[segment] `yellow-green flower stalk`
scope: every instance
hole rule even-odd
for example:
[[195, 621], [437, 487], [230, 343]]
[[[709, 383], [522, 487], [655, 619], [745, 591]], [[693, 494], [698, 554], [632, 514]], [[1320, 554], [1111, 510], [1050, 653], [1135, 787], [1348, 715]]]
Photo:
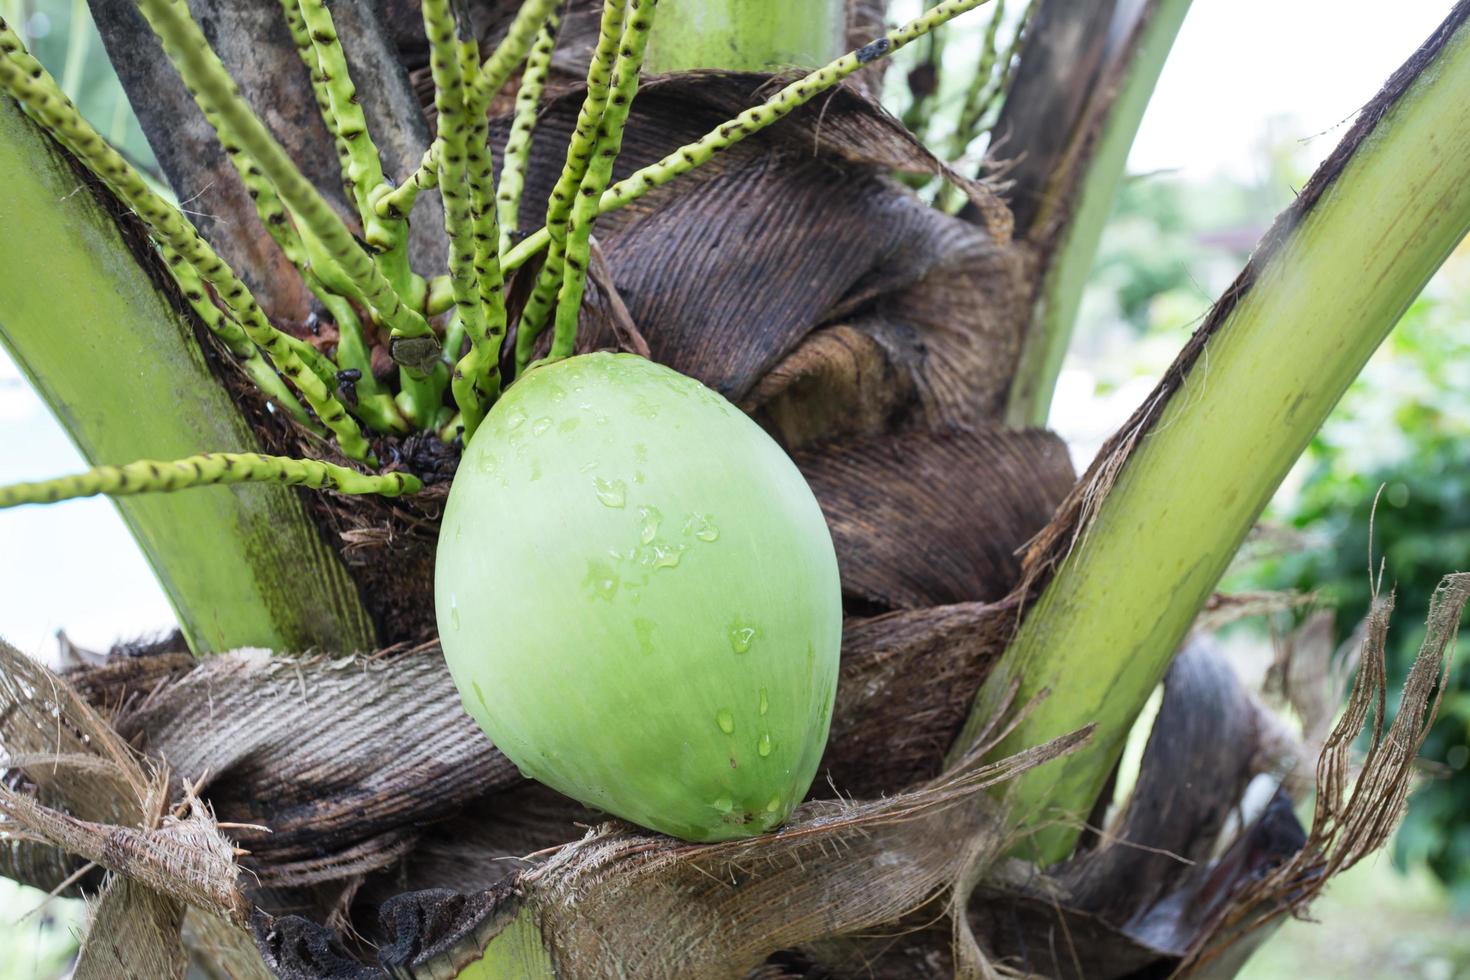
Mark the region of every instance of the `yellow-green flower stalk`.
[[604, 0], [599, 38], [589, 65], [585, 95], [568, 148], [563, 169], [550, 194], [544, 230], [549, 239], [549, 249], [531, 294], [520, 317], [516, 347], [516, 366], [518, 374], [528, 365], [537, 339], [545, 327], [562, 280], [566, 240], [574, 200], [596, 148], [598, 128], [610, 93], [611, 71], [623, 34], [627, 0]]
[[334, 123], [333, 133], [344, 142], [347, 153], [346, 181], [357, 207], [363, 230], [363, 238], [377, 253], [376, 259], [385, 276], [401, 296], [408, 296], [423, 284], [415, 286], [407, 255], [407, 222], [401, 218], [382, 217], [370, 203], [386, 186], [379, 152], [371, 137], [333, 20], [324, 0], [298, 0], [307, 39], [325, 89]]
[[502, 170], [496, 197], [500, 231], [499, 253], [507, 252], [514, 242], [518, 229], [519, 210], [534, 132], [539, 116], [539, 103], [544, 90], [556, 41], [559, 20], [554, 13], [537, 36], [529, 54], [516, 97], [512, 126], [504, 149]]
[[[271, 325], [248, 290], [178, 210], [151, 190], [139, 174], [78, 114], [47, 73], [24, 72], [12, 57], [0, 57], [0, 85], [29, 107], [99, 179], [136, 212], [157, 239], [181, 255], [215, 291], [251, 343], [260, 348], [277, 368], [293, 382], [350, 458], [366, 461], [371, 453], [355, 421], [291, 347], [289, 337]], [[0, 33], [11, 33], [0, 23]]]
[[490, 393], [476, 387], [479, 380], [478, 361], [487, 342], [485, 314], [479, 294], [474, 235], [473, 197], [468, 178], [468, 140], [472, 127], [467, 111], [468, 84], [456, 40], [459, 28], [447, 0], [423, 0], [422, 13], [430, 49], [430, 68], [434, 83], [437, 114], [438, 177], [449, 244], [449, 279], [458, 321], [471, 340], [471, 350], [455, 367], [451, 376], [451, 393], [465, 421], [467, 435], [474, 431], [489, 404]]
[[331, 490], [346, 494], [376, 494], [391, 497], [415, 493], [422, 489], [422, 483], [416, 476], [398, 472], [370, 475], [324, 461], [263, 455], [254, 453], [207, 453], [172, 461], [143, 460], [119, 466], [100, 466], [79, 474], [49, 480], [0, 486], [0, 509], [29, 504], [41, 504], [97, 495], [119, 496], [172, 491], [222, 484], [271, 483]]
[[[948, 0], [871, 43], [849, 53], [787, 85], [764, 102], [745, 111], [700, 138], [609, 187], [601, 196], [597, 213], [604, 214], [624, 206], [712, 159], [715, 155], [780, 120], [863, 67], [898, 50], [958, 16], [983, 4], [988, 0]], [[554, 241], [549, 224], [515, 246], [501, 260], [506, 272], [517, 268]], [[521, 345], [518, 337], [517, 356], [521, 358]]]
[[406, 304], [369, 255], [356, 242], [347, 227], [294, 164], [243, 99], [181, 0], [139, 0], [139, 5], [186, 84], [202, 98], [211, 102], [223, 123], [257, 163], [300, 223], [320, 241], [341, 271], [351, 279], [392, 333], [390, 351], [397, 362], [424, 377], [437, 361], [438, 343], [422, 315]]
[[657, 0], [630, 0], [628, 20], [613, 72], [612, 91], [600, 123], [595, 153], [587, 168], [575, 202], [565, 254], [565, 272], [557, 298], [555, 329], [550, 354], [551, 359], [565, 358], [573, 352], [590, 257], [590, 233], [598, 213], [601, 194], [610, 182], [614, 163], [620, 151], [626, 121], [636, 92], [644, 54], [657, 9]]

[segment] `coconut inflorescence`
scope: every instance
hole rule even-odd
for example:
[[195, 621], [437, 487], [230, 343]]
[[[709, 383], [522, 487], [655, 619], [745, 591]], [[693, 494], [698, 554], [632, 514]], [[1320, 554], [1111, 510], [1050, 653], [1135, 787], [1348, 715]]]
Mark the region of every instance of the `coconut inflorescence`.
[[446, 506], [437, 557], [436, 606], [444, 654], [468, 712], [523, 773], [597, 809], [688, 840], [713, 841], [760, 833], [779, 825], [808, 791], [825, 744], [837, 677], [841, 624], [838, 572], [830, 533], [811, 490], [786, 454], [760, 427], [714, 391], [666, 367], [632, 355], [589, 354], [533, 370], [504, 393], [467, 447]]

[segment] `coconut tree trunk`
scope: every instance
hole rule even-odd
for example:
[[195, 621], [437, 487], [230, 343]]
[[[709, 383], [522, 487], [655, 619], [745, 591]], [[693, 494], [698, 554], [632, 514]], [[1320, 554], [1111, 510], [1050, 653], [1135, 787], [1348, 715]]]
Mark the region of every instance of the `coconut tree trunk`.
[[[424, 493], [393, 500], [249, 487], [164, 496], [125, 510], [181, 614], [186, 642], [130, 651], [59, 678], [0, 646], [0, 743], [8, 757], [0, 811], [28, 834], [0, 853], [0, 871], [43, 887], [104, 888], [98, 923], [134, 923], [125, 941], [87, 943], [82, 967], [181, 975], [186, 960], [235, 976], [991, 976], [1000, 961], [1050, 976], [1118, 977], [1175, 970], [1228, 977], [1270, 923], [1383, 838], [1374, 808], [1401, 798], [1452, 626], [1470, 585], [1448, 580], [1401, 714], [1364, 776], [1375, 792], [1346, 796], [1344, 750], [1384, 682], [1364, 670], [1328, 758], [1310, 837], [1284, 791], [1243, 828], [1225, 825], [1255, 774], [1295, 752], [1205, 639], [1185, 635], [1229, 556], [1307, 437], [1470, 221], [1466, 2], [1397, 74], [1276, 230], [1124, 435], [1078, 485], [1061, 441], [1042, 426], [1085, 276], [1127, 152], [1188, 0], [1036, 0], [1015, 62], [997, 59], [994, 140], [982, 174], [957, 173], [874, 102], [878, 64], [597, 223], [576, 349], [633, 349], [702, 381], [759, 421], [793, 457], [821, 503], [837, 549], [845, 614], [841, 673], [819, 785], [783, 831], [744, 841], [694, 846], [616, 823], [524, 778], [466, 717], [437, 647], [431, 589], [438, 520], [459, 448], [432, 431], [374, 436], [373, 454], [425, 482]], [[65, 198], [61, 185], [86, 180], [13, 103], [0, 96], [0, 154], [24, 179], [0, 184], [6, 228], [26, 227], [57, 261], [27, 276], [0, 262], [0, 332], [94, 463], [252, 448], [350, 462], [287, 411], [265, 411], [217, 340], [191, 323], [145, 242], [104, 188]], [[877, 61], [887, 51], [881, 3], [665, 2], [613, 178], [656, 165], [769, 95], [773, 66], [815, 67], [848, 46]], [[211, 218], [200, 229], [260, 299], [275, 326], [308, 345], [339, 328], [256, 217], [252, 196], [130, 1], [90, 0], [102, 34], [172, 187]], [[329, 206], [363, 237], [354, 203], [278, 0], [194, 0], [191, 9], [246, 97]], [[335, 5], [344, 50], [386, 171], [406, 182], [429, 146], [434, 88], [417, 3]], [[519, 237], [538, 227], [578, 121], [602, 4], [568, 0], [526, 161]], [[1167, 689], [1137, 786], [1109, 829], [1117, 845], [1036, 828], [1059, 811], [1073, 821], [1101, 815], [1122, 737], [1161, 678]], [[439, 197], [421, 193], [411, 211], [408, 264], [428, 278], [447, 267]], [[519, 3], [479, 0], [466, 5], [487, 51], [509, 32]], [[501, 170], [515, 135], [515, 98], [504, 92], [489, 106], [488, 143]], [[898, 177], [947, 182], [965, 201], [956, 217], [924, 202]], [[391, 387], [396, 353], [387, 328], [365, 331], [366, 363]], [[521, 264], [505, 290], [513, 314], [527, 303], [539, 260]], [[117, 406], [147, 405], [146, 425], [116, 426]], [[508, 379], [517, 368], [513, 339], [498, 365]], [[84, 328], [101, 320], [117, 326], [99, 341]], [[1363, 655], [1379, 664], [1382, 628]], [[535, 234], [502, 256], [528, 256]]]

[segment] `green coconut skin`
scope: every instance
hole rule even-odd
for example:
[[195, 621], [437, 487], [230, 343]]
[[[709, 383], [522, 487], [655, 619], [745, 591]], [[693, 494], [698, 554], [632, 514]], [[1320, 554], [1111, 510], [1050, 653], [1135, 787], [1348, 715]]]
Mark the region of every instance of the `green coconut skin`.
[[443, 652], [466, 710], [524, 774], [596, 809], [689, 841], [717, 841], [757, 834], [780, 825], [808, 791], [826, 743], [838, 671], [841, 619], [838, 572], [830, 533], [811, 490], [783, 450], [738, 408], [694, 380], [637, 356], [597, 353], [535, 369], [505, 392], [467, 446], [448, 499], [437, 555], [435, 598]]

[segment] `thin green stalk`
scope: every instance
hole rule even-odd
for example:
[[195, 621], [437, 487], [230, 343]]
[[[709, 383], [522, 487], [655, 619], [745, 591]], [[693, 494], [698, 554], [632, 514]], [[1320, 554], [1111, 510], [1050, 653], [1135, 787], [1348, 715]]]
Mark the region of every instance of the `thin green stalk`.
[[395, 188], [384, 187], [374, 201], [373, 206], [380, 217], [405, 217], [411, 212], [420, 191], [436, 187], [438, 183], [437, 141], [426, 150], [418, 167], [403, 184]]
[[550, 355], [553, 360], [570, 356], [574, 348], [590, 257], [590, 233], [599, 209], [598, 203], [611, 178], [614, 163], [620, 151], [627, 118], [636, 92], [644, 54], [657, 9], [657, 0], [630, 0], [629, 15], [613, 74], [612, 92], [600, 123], [595, 154], [583, 178], [574, 207], [565, 258], [565, 272], [557, 300], [555, 329]]
[[170, 461], [143, 460], [119, 466], [100, 466], [79, 474], [42, 481], [0, 486], [0, 509], [29, 504], [42, 504], [98, 495], [118, 496], [175, 491], [220, 484], [269, 483], [332, 490], [346, 494], [375, 494], [391, 497], [420, 492], [423, 483], [415, 476], [398, 472], [370, 475], [324, 461], [270, 456], [253, 453], [207, 453]]
[[402, 218], [382, 218], [369, 202], [386, 186], [379, 152], [371, 137], [333, 20], [324, 0], [299, 0], [299, 7], [313, 55], [319, 67], [336, 127], [335, 132], [344, 141], [347, 151], [347, 181], [361, 219], [364, 239], [377, 253], [376, 260], [386, 278], [400, 296], [409, 295], [414, 288], [407, 253], [407, 223]]
[[[760, 105], [755, 106], [653, 164], [639, 170], [606, 190], [599, 201], [599, 216], [622, 207], [703, 164], [722, 151], [780, 120], [866, 65], [891, 54], [920, 36], [989, 0], [947, 0], [939, 6], [864, 47], [850, 53], [788, 85]], [[523, 240], [501, 259], [504, 271], [516, 270], [553, 240], [549, 229], [544, 227]]]
[[422, 373], [430, 370], [437, 359], [438, 343], [423, 317], [403, 301], [375, 263], [356, 242], [347, 227], [294, 164], [243, 99], [181, 0], [139, 0], [140, 6], [187, 85], [213, 104], [221, 119], [263, 171], [297, 219], [319, 239], [343, 273], [350, 277], [380, 318], [390, 327], [392, 338], [390, 350], [396, 362]]
[[[1020, 47], [1025, 38], [1029, 19], [1039, 0], [1034, 0], [1026, 5], [1005, 50], [996, 62], [992, 33], [998, 25], [1005, 0], [997, 0], [997, 10], [988, 28], [981, 67], [976, 73], [966, 97], [956, 129], [951, 138], [946, 158], [953, 164], [958, 163], [968, 151], [972, 143], [994, 123], [991, 116], [1007, 89]], [[966, 203], [965, 195], [951, 184], [945, 184], [939, 199], [939, 207], [949, 213], [957, 213]], [[985, 61], [985, 54], [990, 56], [990, 62]]]
[[[498, 397], [501, 383], [499, 364], [500, 351], [507, 329], [503, 274], [499, 262], [499, 234], [492, 162], [488, 144], [488, 117], [482, 113], [471, 116], [467, 147], [467, 167], [471, 202], [476, 288], [484, 323], [484, 337], [457, 366], [460, 373], [473, 377], [475, 391], [484, 395], [486, 405]], [[467, 77], [479, 64], [478, 45], [472, 35], [459, 41], [459, 58]], [[466, 440], [473, 435], [474, 426], [466, 425]]]
[[951, 754], [966, 752], [976, 731], [993, 719], [1003, 691], [1023, 703], [1045, 688], [1051, 692], [993, 751], [997, 757], [1089, 722], [1097, 726], [1092, 742], [1070, 757], [1025, 774], [1009, 787], [1014, 814], [1034, 830], [1033, 850], [1046, 863], [1069, 852], [1081, 819], [1091, 810], [1134, 722], [1208, 595], [1283, 478], [1374, 350], [1470, 226], [1470, 5], [1461, 3], [1437, 33], [1391, 80], [1277, 223], [1156, 392], [1108, 449], [1064, 508], [1065, 522], [1045, 548], [1056, 569], [977, 699], [974, 713]]
[[[18, 44], [18, 38], [0, 21], [0, 85], [26, 104], [101, 181], [136, 212], [157, 239], [184, 257], [228, 307], [248, 341], [265, 352], [275, 367], [290, 379], [337, 438], [344, 453], [357, 460], [367, 459], [371, 453], [354, 420], [289, 346], [288, 338], [270, 324], [245, 286], [176, 209], [151, 190], [141, 176], [89, 126], [39, 65], [24, 72], [11, 54], [10, 44]], [[232, 332], [223, 338], [235, 350], [240, 344], [240, 337]]]
[[535, 128], [539, 117], [539, 104], [548, 76], [560, 19], [553, 13], [538, 35], [528, 56], [516, 98], [512, 125], [503, 154], [502, 170], [497, 193], [497, 209], [500, 227], [500, 254], [508, 251], [514, 242], [518, 228], [519, 211]]
[[1127, 157], [1153, 91], [1191, 0], [1157, 0], [1145, 23], [1114, 100], [1100, 121], [1095, 149], [1079, 165], [1085, 168], [1080, 176], [1069, 176], [1075, 187], [1069, 208], [1071, 213], [1044, 268], [1018, 366], [1012, 381], [1006, 420], [1014, 426], [1045, 426], [1052, 397], [1102, 233], [1125, 171]]
[[449, 244], [450, 280], [457, 316], [471, 340], [468, 371], [461, 361], [451, 375], [451, 391], [471, 433], [483, 416], [491, 394], [476, 387], [479, 379], [476, 359], [486, 342], [485, 312], [480, 298], [475, 267], [476, 249], [473, 233], [473, 199], [468, 178], [468, 137], [472, 127], [466, 111], [467, 81], [456, 43], [458, 26], [447, 0], [422, 0], [422, 13], [430, 49], [430, 68], [434, 83], [437, 114], [439, 183]]
[[339, 163], [343, 187], [352, 199], [356, 201], [349, 175], [351, 157], [349, 149], [341, 134], [338, 120], [332, 110], [331, 100], [320, 63], [317, 58], [297, 0], [278, 0], [286, 24], [299, 58], [307, 70], [319, 116], [332, 139]]
[[[184, 457], [221, 444], [259, 452], [258, 437], [208, 363], [192, 321], [146, 268], [152, 260], [119, 229], [117, 199], [82, 187], [74, 153], [63, 149], [7, 95], [0, 96], [0, 210], [6, 223], [0, 237], [0, 344], [6, 348], [90, 464], [145, 456]], [[116, 503], [168, 597], [191, 649], [200, 654], [248, 646], [346, 653], [376, 648], [372, 623], [339, 557], [308, 516], [299, 492], [276, 486], [258, 486], [227, 492], [125, 498]], [[202, 317], [219, 316], [193, 266], [164, 252], [171, 266], [192, 277], [194, 305]]]
[[479, 68], [469, 92], [467, 104], [471, 117], [476, 118], [486, 115], [492, 100], [505, 84], [514, 70], [525, 59], [543, 26], [554, 16], [561, 0], [525, 0], [508, 28], [506, 36], [491, 55]]
[[226, 320], [224, 313], [211, 300], [197, 271], [179, 252], [165, 245], [160, 245], [160, 252], [182, 294], [197, 316], [210, 332], [223, 339], [227, 336], [237, 338], [243, 345], [244, 353], [236, 355], [238, 363], [247, 375], [265, 395], [300, 423], [325, 438], [327, 431], [305, 411], [282, 379], [265, 360], [236, 322]]
[[[555, 11], [561, 0], [525, 0], [508, 29], [507, 34], [490, 58], [479, 67], [467, 96], [467, 112], [472, 117], [485, 116], [494, 97], [530, 50], [543, 26], [556, 16]], [[387, 199], [374, 202], [378, 212], [384, 214], [394, 209], [406, 213], [418, 191], [435, 185], [437, 181], [437, 165], [430, 156], [438, 152], [437, 141], [431, 145], [419, 167]], [[410, 192], [409, 185], [417, 185]]]
[[574, 200], [595, 150], [598, 127], [609, 96], [611, 71], [623, 32], [626, 0], [604, 0], [598, 41], [589, 66], [584, 100], [579, 112], [562, 171], [550, 195], [544, 229], [549, 236], [550, 245], [541, 270], [520, 317], [516, 347], [516, 369], [519, 374], [529, 364], [536, 341], [545, 327], [562, 282], [566, 239]]

